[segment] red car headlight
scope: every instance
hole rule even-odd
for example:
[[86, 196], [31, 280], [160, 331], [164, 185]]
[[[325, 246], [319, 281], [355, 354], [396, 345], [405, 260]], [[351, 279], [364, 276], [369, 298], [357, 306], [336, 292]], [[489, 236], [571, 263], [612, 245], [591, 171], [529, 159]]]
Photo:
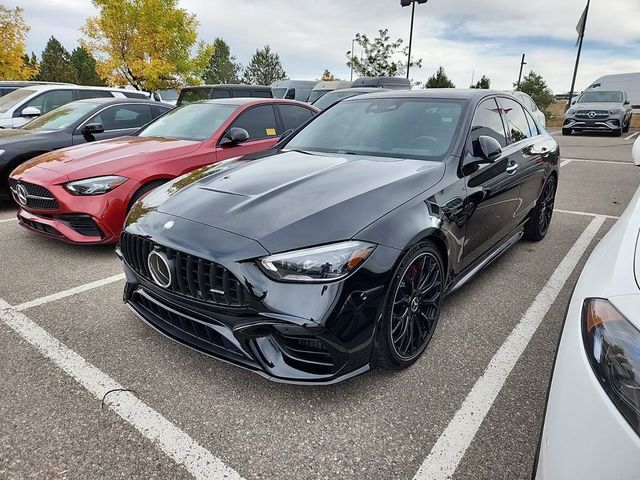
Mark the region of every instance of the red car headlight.
[[632, 324], [606, 299], [592, 298], [584, 301], [582, 314], [583, 338], [587, 356], [595, 374], [606, 393], [635, 431], [640, 435], [640, 331]]

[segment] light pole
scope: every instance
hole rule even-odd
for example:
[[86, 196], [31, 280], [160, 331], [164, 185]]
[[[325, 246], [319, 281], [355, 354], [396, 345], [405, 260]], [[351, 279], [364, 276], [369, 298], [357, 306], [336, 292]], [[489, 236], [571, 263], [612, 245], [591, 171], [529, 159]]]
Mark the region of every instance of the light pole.
[[408, 52], [407, 73], [407, 79], [409, 79], [410, 73], [411, 56], [412, 44], [413, 31], [415, 12], [415, 5], [416, 3], [420, 4], [424, 4], [428, 2], [428, 0], [401, 0], [401, 6], [404, 7], [411, 6], [412, 8], [411, 20], [410, 33], [409, 48]]
[[517, 85], [516, 89], [519, 90], [521, 82], [523, 70], [523, 67], [528, 64], [525, 61], [525, 55], [523, 52], [520, 66], [520, 70]]
[[353, 63], [354, 57], [355, 39], [356, 38], [352, 39], [351, 59], [351, 76], [350, 78], [353, 83], [354, 64]]

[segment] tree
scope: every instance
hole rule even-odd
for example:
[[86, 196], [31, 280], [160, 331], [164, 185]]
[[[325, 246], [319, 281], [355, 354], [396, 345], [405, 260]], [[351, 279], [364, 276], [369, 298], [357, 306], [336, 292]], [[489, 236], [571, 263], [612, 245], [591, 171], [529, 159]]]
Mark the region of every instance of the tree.
[[240, 83], [240, 79], [242, 70], [242, 66], [236, 61], [236, 57], [231, 55], [229, 46], [222, 38], [216, 38], [213, 44], [214, 51], [210, 58], [208, 63], [203, 72], [203, 79], [206, 84], [227, 84]]
[[326, 69], [323, 74], [321, 80], [322, 81], [333, 81], [337, 80], [335, 76], [327, 69]]
[[0, 80], [22, 80], [29, 79], [37, 73], [37, 66], [33, 66], [24, 61], [26, 36], [30, 29], [24, 20], [22, 15], [23, 9], [17, 6], [15, 9], [10, 9], [0, 5], [0, 51]]
[[481, 79], [476, 82], [475, 85], [471, 85], [470, 88], [475, 89], [490, 89], [491, 82], [489, 78], [483, 75]]
[[[403, 40], [399, 39], [392, 42], [388, 33], [388, 29], [379, 30], [379, 36], [372, 40], [365, 34], [356, 33], [355, 41], [360, 47], [362, 53], [360, 57], [356, 56], [350, 51], [346, 53], [348, 61], [346, 65], [351, 68], [361, 76], [387, 76], [391, 77], [401, 75], [406, 72], [407, 62], [402, 60], [408, 56], [408, 47], [402, 48]], [[422, 59], [412, 61], [410, 67], [416, 67], [420, 68], [422, 65]]]
[[186, 84], [197, 84], [201, 82], [202, 73], [213, 52], [213, 47], [197, 41], [197, 29], [198, 23], [195, 16], [182, 9], [177, 7], [178, 0], [91, 0], [98, 11], [98, 15], [88, 19], [81, 30], [85, 37], [80, 42], [97, 61], [97, 73], [110, 83], [118, 85], [129, 84], [139, 90], [154, 91]]
[[269, 85], [275, 81], [287, 79], [287, 76], [281, 64], [279, 56], [276, 52], [272, 52], [270, 46], [266, 45], [263, 49], [256, 51], [251, 60], [244, 73], [244, 82], [250, 84], [265, 85]]
[[32, 52], [30, 56], [25, 53], [23, 57], [23, 61], [26, 66], [29, 70], [34, 73], [28, 78], [24, 78], [24, 80], [35, 80], [39, 71], [39, 63], [35, 53]]
[[83, 47], [79, 45], [71, 54], [70, 61], [75, 73], [76, 82], [82, 85], [101, 86], [105, 86], [104, 80], [97, 74], [96, 67], [96, 61], [90, 53]]
[[71, 64], [71, 57], [69, 53], [59, 41], [52, 35], [47, 43], [41, 56], [40, 69], [37, 79], [41, 81], [76, 83], [76, 74], [75, 70]]
[[425, 84], [425, 88], [455, 88], [455, 86], [451, 80], [447, 76], [442, 66], [440, 66], [435, 74], [428, 78], [427, 82]]
[[530, 73], [524, 77], [520, 84], [514, 83], [516, 89], [528, 94], [535, 102], [541, 110], [545, 111], [550, 104], [554, 102], [554, 97], [553, 93], [542, 76], [537, 74], [533, 71], [530, 71]]

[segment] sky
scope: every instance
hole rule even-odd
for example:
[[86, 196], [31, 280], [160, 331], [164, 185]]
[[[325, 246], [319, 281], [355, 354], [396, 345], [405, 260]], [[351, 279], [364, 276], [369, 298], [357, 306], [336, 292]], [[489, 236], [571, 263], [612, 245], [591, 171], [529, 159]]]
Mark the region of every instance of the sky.
[[[472, 79], [487, 75], [496, 89], [509, 89], [517, 81], [521, 55], [526, 54], [525, 74], [531, 70], [541, 74], [556, 94], [569, 91], [576, 54], [576, 26], [587, 0], [429, 0], [427, 4], [417, 5], [414, 30], [413, 57], [423, 59], [422, 69], [412, 69], [411, 78], [423, 82], [441, 65], [457, 87], [468, 87]], [[337, 77], [349, 80], [350, 72], [346, 64], [346, 54], [356, 33], [366, 33], [373, 38], [379, 29], [388, 28], [392, 38], [403, 38], [408, 45], [410, 24], [410, 8], [401, 8], [399, 0], [219, 0], [178, 0], [181, 7], [198, 16], [200, 40], [212, 42], [218, 35], [230, 44], [232, 53], [245, 65], [256, 49], [268, 44], [278, 53], [290, 79], [318, 79], [327, 68]], [[576, 88], [581, 90], [603, 74], [640, 72], [640, 0], [592, 0]], [[79, 28], [97, 11], [89, 0], [0, 0], [7, 7], [23, 7], [25, 20], [31, 27], [27, 40], [27, 49], [39, 55], [52, 34], [70, 50], [74, 49], [80, 36]]]

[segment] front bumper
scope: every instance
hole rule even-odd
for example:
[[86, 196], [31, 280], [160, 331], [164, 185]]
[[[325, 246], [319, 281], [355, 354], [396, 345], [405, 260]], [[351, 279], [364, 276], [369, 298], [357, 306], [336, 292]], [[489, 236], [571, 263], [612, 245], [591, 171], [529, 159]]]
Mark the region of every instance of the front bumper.
[[[535, 480], [559, 480], [570, 479], [593, 480], [613, 479], [628, 480], [640, 478], [640, 439], [617, 409], [600, 384], [589, 363], [584, 349], [581, 331], [581, 314], [584, 297], [575, 294], [570, 304], [553, 374], [535, 474]], [[615, 298], [611, 298], [612, 303], [616, 304]]]
[[570, 129], [576, 131], [607, 132], [612, 132], [620, 130], [622, 127], [621, 119], [617, 118], [597, 119], [592, 120], [588, 119], [566, 118], [563, 124], [563, 129]]
[[[235, 244], [237, 250], [262, 252], [247, 239], [178, 218], [173, 218], [177, 228], [151, 236], [146, 230], [143, 241], [151, 244], [146, 247], [132, 247], [130, 232], [142, 239], [135, 227], [124, 233], [120, 247], [127, 281], [123, 299], [137, 316], [169, 338], [203, 353], [252, 371], [272, 380], [285, 383], [330, 384], [345, 380], [368, 370], [375, 345], [376, 326], [383, 305], [385, 284], [389, 279], [399, 251], [380, 246], [358, 271], [346, 279], [326, 284], [291, 284], [275, 282], [267, 278], [253, 262], [239, 259], [230, 260], [224, 252]], [[180, 255], [181, 259], [175, 267], [176, 279], [170, 288], [159, 287], [148, 274], [145, 255], [153, 249], [161, 251], [171, 258]], [[214, 295], [202, 294], [207, 291], [218, 291], [221, 287], [212, 288], [211, 278], [226, 277], [224, 284], [235, 292], [231, 297], [226, 290]], [[189, 231], [189, 239], [198, 239], [205, 231], [208, 245], [195, 245], [176, 235], [180, 230]], [[238, 287], [243, 290], [241, 296], [236, 295]]]

